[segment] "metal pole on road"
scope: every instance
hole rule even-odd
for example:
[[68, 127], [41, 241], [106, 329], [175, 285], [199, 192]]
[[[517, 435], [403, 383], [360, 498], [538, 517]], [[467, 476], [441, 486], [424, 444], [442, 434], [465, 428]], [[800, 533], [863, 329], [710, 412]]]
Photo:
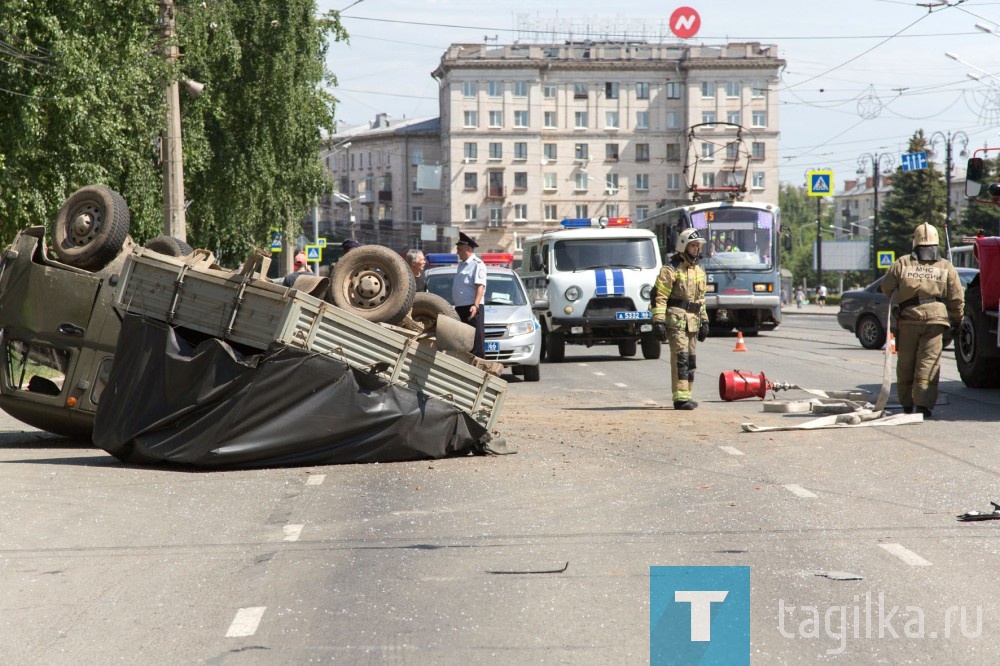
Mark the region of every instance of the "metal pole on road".
[[874, 194], [873, 216], [871, 257], [872, 261], [873, 281], [878, 279], [879, 275], [878, 256], [878, 227], [879, 205], [879, 182], [883, 174], [888, 173], [893, 163], [893, 156], [887, 153], [864, 153], [858, 159], [858, 176], [866, 177], [868, 161], [871, 163]]

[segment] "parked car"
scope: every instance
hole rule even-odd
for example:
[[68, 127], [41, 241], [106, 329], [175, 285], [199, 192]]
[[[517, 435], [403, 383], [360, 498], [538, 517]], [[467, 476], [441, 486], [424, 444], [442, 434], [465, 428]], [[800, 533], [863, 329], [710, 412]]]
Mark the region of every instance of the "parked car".
[[[485, 355], [487, 360], [496, 361], [511, 369], [512, 374], [523, 376], [524, 381], [539, 381], [542, 339], [540, 325], [534, 316], [520, 277], [508, 266], [487, 265], [487, 285], [484, 298]], [[452, 285], [457, 265], [441, 265], [429, 268], [425, 271], [427, 291], [442, 297], [452, 304]], [[443, 255], [429, 255], [428, 261], [437, 260]]]
[[[840, 309], [837, 316], [838, 323], [845, 329], [855, 334], [863, 347], [867, 349], [878, 349], [884, 346], [886, 339], [885, 323], [888, 315], [889, 299], [880, 291], [882, 277], [863, 289], [844, 292], [841, 298]], [[978, 273], [978, 269], [968, 268], [956, 268], [964, 289]], [[945, 346], [951, 343], [951, 334], [949, 330], [945, 335]]]

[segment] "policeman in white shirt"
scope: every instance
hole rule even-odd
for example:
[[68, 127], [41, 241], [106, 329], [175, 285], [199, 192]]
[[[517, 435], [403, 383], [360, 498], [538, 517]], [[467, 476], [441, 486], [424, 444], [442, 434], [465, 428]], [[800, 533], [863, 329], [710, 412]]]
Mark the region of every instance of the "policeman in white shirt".
[[484, 313], [484, 299], [487, 276], [486, 264], [473, 252], [479, 246], [472, 238], [461, 232], [455, 248], [461, 262], [458, 266], [452, 287], [452, 301], [461, 320], [475, 328], [475, 338], [472, 353], [481, 358], [485, 358]]

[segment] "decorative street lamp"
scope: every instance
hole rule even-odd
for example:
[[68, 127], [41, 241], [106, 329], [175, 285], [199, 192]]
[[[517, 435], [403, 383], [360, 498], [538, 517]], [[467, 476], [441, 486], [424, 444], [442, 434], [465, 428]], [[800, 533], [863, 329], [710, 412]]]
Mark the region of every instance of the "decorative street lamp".
[[966, 157], [969, 138], [965, 132], [958, 130], [954, 134], [950, 132], [944, 133], [937, 131], [930, 136], [928, 143], [932, 150], [938, 140], [944, 141], [946, 149], [946, 168], [945, 172], [946, 188], [946, 208], [944, 230], [946, 253], [946, 257], [951, 260], [950, 230], [951, 226], [951, 199], [950, 195], [951, 185], [953, 144], [954, 140], [961, 142], [962, 149], [960, 153], [960, 157]]
[[871, 238], [871, 244], [873, 275], [873, 280], [877, 280], [879, 276], [878, 255], [878, 227], [879, 205], [879, 182], [883, 174], [888, 175], [893, 163], [893, 155], [886, 153], [864, 153], [858, 159], [858, 169], [857, 174], [861, 177], [866, 177], [868, 165], [870, 164], [873, 181], [874, 193], [874, 213]]

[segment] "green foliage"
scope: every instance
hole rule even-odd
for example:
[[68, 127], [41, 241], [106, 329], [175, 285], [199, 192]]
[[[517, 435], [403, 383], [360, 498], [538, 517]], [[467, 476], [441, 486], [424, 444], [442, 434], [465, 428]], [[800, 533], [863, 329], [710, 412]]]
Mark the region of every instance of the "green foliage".
[[18, 229], [31, 224], [51, 224], [64, 198], [86, 184], [104, 184], [123, 193], [133, 214], [132, 235], [138, 242], [162, 233], [162, 175], [152, 158], [152, 141], [165, 125], [164, 82], [170, 77], [192, 79], [207, 85], [198, 100], [181, 95], [186, 198], [192, 202], [188, 212], [188, 239], [191, 245], [209, 248], [225, 262], [236, 263], [247, 253], [247, 244], [266, 245], [270, 226], [288, 228], [306, 215], [316, 198], [329, 189], [317, 152], [324, 131], [331, 131], [335, 101], [323, 87], [334, 82], [324, 65], [329, 40], [346, 39], [336, 12], [317, 19], [315, 0], [258, 0], [254, 2], [178, 0], [176, 13], [182, 60], [172, 67], [166, 62], [156, 25], [158, 2], [147, 0], [0, 0], [0, 41], [11, 48], [0, 55], [0, 233], [8, 241]]
[[[946, 191], [944, 175], [931, 161], [925, 169], [909, 171], [896, 170], [893, 176], [892, 189], [887, 195], [879, 217], [878, 250], [893, 250], [898, 258], [912, 252], [911, 238], [914, 228], [919, 224], [926, 222], [936, 226], [939, 232], [943, 234]], [[918, 152], [926, 150], [926, 141], [922, 128], [910, 138], [908, 153]]]

